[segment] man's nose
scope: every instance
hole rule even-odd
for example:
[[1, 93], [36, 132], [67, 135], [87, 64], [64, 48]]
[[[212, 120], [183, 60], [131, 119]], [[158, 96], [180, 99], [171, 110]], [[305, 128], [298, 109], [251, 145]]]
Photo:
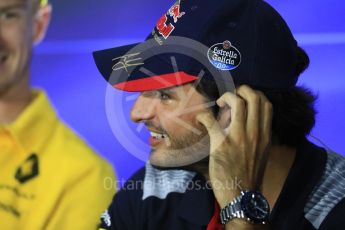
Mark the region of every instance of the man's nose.
[[133, 107], [132, 107], [130, 116], [132, 121], [139, 123], [140, 122], [145, 122], [145, 121], [153, 119], [155, 116], [155, 111], [157, 102], [155, 99], [147, 97], [145, 97], [142, 95], [140, 95], [137, 99]]

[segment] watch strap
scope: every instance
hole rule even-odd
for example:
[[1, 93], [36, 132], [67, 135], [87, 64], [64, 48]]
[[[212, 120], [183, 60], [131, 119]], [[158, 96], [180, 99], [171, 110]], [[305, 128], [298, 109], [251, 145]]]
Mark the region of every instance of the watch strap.
[[237, 197], [225, 207], [220, 211], [220, 219], [222, 224], [224, 225], [228, 222], [235, 218], [245, 218], [243, 210], [241, 208], [241, 199], [243, 195], [241, 192], [241, 195]]

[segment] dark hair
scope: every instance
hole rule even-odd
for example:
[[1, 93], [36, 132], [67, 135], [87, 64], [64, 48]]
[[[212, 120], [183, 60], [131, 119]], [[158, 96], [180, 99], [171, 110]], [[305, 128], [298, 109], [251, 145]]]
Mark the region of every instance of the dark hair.
[[[260, 89], [272, 104], [273, 108], [272, 133], [272, 138], [273, 144], [286, 145], [291, 147], [295, 147], [300, 144], [310, 132], [315, 124], [315, 118], [316, 112], [314, 104], [317, 98], [308, 88], [296, 86], [286, 91], [270, 90]], [[213, 101], [217, 100], [220, 96], [218, 91], [217, 84], [213, 81], [202, 79], [195, 89], [209, 100]], [[309, 58], [305, 51], [301, 48], [298, 48], [298, 58], [295, 75], [298, 76], [308, 68], [309, 64]], [[219, 111], [218, 106], [213, 106], [212, 110], [215, 116], [217, 116]]]

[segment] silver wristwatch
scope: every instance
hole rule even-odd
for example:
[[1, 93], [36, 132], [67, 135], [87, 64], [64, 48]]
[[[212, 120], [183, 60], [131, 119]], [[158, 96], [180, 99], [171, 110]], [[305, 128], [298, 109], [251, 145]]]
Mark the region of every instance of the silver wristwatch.
[[240, 196], [236, 197], [234, 200], [221, 210], [220, 215], [220, 219], [222, 224], [224, 225], [228, 222], [236, 218], [246, 219], [252, 223], [260, 224], [264, 224], [268, 222], [270, 213], [270, 209], [269, 204], [265, 197], [261, 193], [257, 191], [242, 191]]

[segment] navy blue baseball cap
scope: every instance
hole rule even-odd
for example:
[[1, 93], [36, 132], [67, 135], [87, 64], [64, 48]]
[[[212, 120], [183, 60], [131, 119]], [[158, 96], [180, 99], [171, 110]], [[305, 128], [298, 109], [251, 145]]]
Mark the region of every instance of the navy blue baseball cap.
[[[93, 52], [95, 62], [101, 74], [111, 85], [120, 90], [136, 92], [163, 89], [188, 83], [198, 80], [200, 70], [204, 69], [208, 78], [215, 80], [217, 76], [209, 71], [211, 67], [218, 71], [229, 71], [235, 85], [246, 84], [254, 88], [285, 90], [294, 87], [298, 78], [296, 74], [298, 46], [287, 24], [277, 11], [272, 8], [269, 4], [261, 0], [179, 0], [160, 18], [150, 34], [144, 42]], [[193, 51], [189, 54], [174, 54], [174, 62], [178, 67], [178, 71], [171, 66], [171, 51], [164, 53], [155, 51], [163, 48], [176, 36], [191, 39], [201, 43], [208, 48], [203, 52], [204, 58], [208, 60], [209, 66], [207, 66], [193, 57]], [[136, 50], [137, 45], [142, 47]]]

